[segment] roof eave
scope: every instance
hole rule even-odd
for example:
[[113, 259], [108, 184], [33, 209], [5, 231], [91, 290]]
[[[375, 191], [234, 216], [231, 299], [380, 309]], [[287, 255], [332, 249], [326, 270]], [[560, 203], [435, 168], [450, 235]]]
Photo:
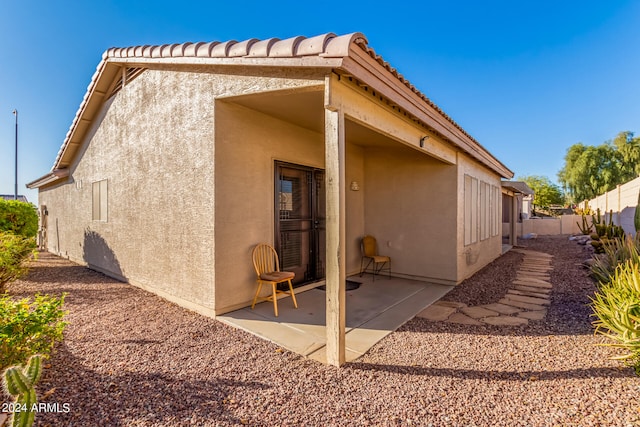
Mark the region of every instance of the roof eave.
[[26, 187], [30, 189], [37, 189], [56, 182], [65, 178], [69, 176], [69, 169], [54, 169], [53, 171], [31, 182], [26, 184]]
[[387, 64], [373, 58], [363, 49], [352, 49], [341, 70], [369, 84], [372, 88], [388, 98], [422, 122], [439, 133], [455, 146], [490, 168], [504, 178], [511, 178], [515, 175], [511, 170], [491, 154], [480, 144], [463, 131], [455, 122], [438, 109], [422, 94], [415, 87], [406, 85], [402, 76], [398, 76], [396, 71]]

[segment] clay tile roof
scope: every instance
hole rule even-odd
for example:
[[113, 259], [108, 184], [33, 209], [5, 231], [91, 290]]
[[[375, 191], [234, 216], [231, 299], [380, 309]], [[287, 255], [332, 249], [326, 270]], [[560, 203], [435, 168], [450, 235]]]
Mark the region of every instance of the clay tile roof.
[[326, 33], [312, 37], [297, 36], [283, 40], [275, 38], [260, 40], [254, 38], [238, 42], [234, 40], [176, 44], [152, 46], [148, 45], [119, 48], [111, 48], [105, 51], [88, 88], [87, 92], [73, 121], [69, 131], [54, 163], [53, 170], [67, 167], [75, 154], [74, 148], [67, 152], [72, 140], [76, 146], [83, 137], [82, 131], [75, 135], [81, 118], [85, 118], [85, 112], [89, 103], [95, 104], [100, 102], [105, 93], [93, 99], [94, 90], [105, 82], [100, 79], [109, 67], [109, 78], [113, 79], [115, 74], [111, 62], [121, 62], [130, 59], [138, 59], [142, 62], [162, 61], [166, 58], [174, 60], [181, 58], [193, 58], [198, 60], [235, 58], [241, 63], [247, 59], [265, 58], [259, 65], [269, 65], [271, 61], [267, 58], [273, 58], [275, 66], [279, 58], [301, 59], [317, 57], [319, 59], [344, 59], [359, 51], [361, 56], [370, 58], [398, 81], [439, 114], [485, 154], [477, 154], [484, 159], [493, 158], [502, 174], [511, 172], [492, 156], [458, 124], [427, 97], [416, 88], [401, 74], [371, 48], [365, 36], [359, 32], [338, 36], [333, 33]]

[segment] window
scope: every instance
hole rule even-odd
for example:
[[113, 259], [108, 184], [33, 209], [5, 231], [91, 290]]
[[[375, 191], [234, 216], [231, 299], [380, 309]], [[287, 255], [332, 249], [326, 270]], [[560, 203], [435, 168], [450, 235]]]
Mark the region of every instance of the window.
[[95, 221], [107, 221], [107, 198], [108, 194], [107, 189], [107, 180], [100, 180], [102, 181], [93, 182], [92, 187], [92, 219]]
[[467, 245], [477, 242], [478, 224], [478, 180], [466, 174], [464, 183], [465, 185], [464, 193], [465, 199], [464, 207], [465, 211], [464, 217], [465, 225], [464, 237], [466, 246]]
[[464, 180], [464, 243], [467, 245], [475, 243], [479, 240], [485, 240], [499, 235], [500, 229], [500, 188], [487, 182], [481, 181], [469, 175], [465, 175]]

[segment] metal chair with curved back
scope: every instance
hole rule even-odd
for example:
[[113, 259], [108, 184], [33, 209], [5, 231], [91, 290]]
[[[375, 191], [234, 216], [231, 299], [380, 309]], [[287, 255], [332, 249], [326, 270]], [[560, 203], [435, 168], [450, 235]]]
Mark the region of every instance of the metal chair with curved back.
[[[278, 317], [277, 294], [287, 294], [291, 296], [295, 308], [298, 308], [291, 280], [296, 276], [294, 272], [280, 271], [279, 260], [277, 253], [271, 245], [264, 243], [256, 245], [252, 252], [253, 263], [257, 278], [258, 288], [254, 297], [251, 308], [253, 309], [258, 300], [273, 301], [275, 316]], [[265, 297], [259, 297], [262, 287], [265, 283], [271, 285], [272, 291], [270, 295]], [[289, 291], [284, 291], [277, 289], [277, 284], [288, 282]]]
[[[369, 272], [373, 274], [373, 279], [375, 282], [375, 276], [379, 274], [382, 271], [387, 271], [390, 279], [391, 277], [391, 257], [379, 255], [377, 251], [377, 241], [373, 236], [367, 235], [361, 239], [361, 250], [362, 252], [360, 277], [366, 272]], [[368, 259], [368, 264], [364, 266], [365, 259]]]

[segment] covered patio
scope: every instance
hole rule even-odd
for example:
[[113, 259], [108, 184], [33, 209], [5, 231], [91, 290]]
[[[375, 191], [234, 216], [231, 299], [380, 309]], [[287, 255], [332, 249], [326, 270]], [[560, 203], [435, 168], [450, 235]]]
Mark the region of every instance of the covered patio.
[[[350, 362], [363, 355], [380, 340], [442, 297], [454, 287], [450, 286], [394, 277], [389, 278], [377, 276], [375, 282], [369, 274], [361, 278], [356, 275], [347, 279], [361, 284], [357, 289], [346, 291], [345, 361]], [[217, 317], [222, 322], [241, 329], [273, 342], [284, 348], [323, 363], [327, 363], [326, 346], [327, 342], [326, 321], [326, 292], [318, 287], [312, 287], [296, 294], [299, 308], [294, 309], [290, 297], [279, 299], [279, 316], [275, 318], [272, 304], [268, 302], [259, 303], [253, 310], [249, 307], [234, 311]]]

